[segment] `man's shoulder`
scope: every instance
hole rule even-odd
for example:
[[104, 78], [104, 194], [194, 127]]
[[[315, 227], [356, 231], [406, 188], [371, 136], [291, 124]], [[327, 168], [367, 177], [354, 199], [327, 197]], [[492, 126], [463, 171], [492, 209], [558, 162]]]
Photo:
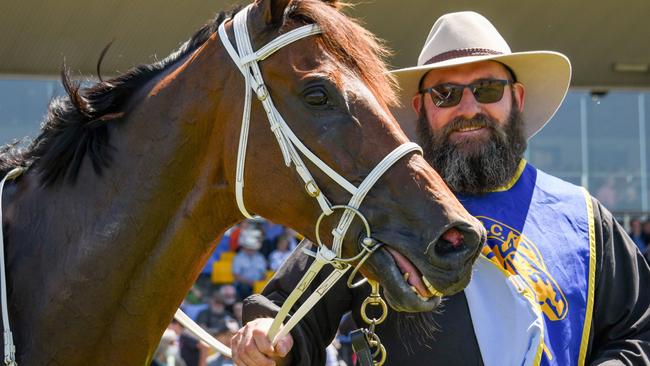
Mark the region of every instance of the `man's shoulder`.
[[536, 170], [537, 177], [537, 181], [540, 182], [549, 188], [555, 188], [560, 189], [565, 193], [567, 189], [577, 191], [584, 191], [584, 187], [569, 181], [546, 172], [540, 169], [535, 167], [529, 163], [530, 166]]

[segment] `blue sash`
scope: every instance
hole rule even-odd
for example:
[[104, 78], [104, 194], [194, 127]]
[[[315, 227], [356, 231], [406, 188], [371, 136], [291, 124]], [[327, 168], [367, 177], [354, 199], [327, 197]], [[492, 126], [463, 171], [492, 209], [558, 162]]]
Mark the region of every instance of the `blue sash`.
[[[536, 294], [539, 308], [544, 315], [545, 327], [543, 365], [572, 365], [583, 364], [588, 340], [593, 304], [593, 293], [595, 270], [595, 245], [593, 237], [593, 216], [590, 197], [585, 190], [539, 171], [522, 160], [519, 171], [512, 183], [500, 190], [481, 196], [458, 196], [459, 200], [469, 212], [482, 222], [488, 233], [488, 241], [482, 252], [486, 257], [509, 272], [521, 276], [529, 288]], [[501, 352], [507, 352], [509, 339], [503, 339]]]

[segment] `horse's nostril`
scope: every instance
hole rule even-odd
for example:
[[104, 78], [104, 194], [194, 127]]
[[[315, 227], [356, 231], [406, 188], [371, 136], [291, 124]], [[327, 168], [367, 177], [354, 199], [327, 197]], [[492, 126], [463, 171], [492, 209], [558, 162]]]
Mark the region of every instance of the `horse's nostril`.
[[437, 256], [443, 257], [448, 254], [460, 251], [463, 249], [463, 234], [458, 230], [454, 228], [448, 230], [442, 235], [440, 239], [435, 245], [435, 252]]
[[455, 228], [452, 228], [448, 230], [442, 235], [442, 239], [443, 239], [448, 242], [456, 249], [460, 247], [463, 241], [463, 235], [460, 231]]

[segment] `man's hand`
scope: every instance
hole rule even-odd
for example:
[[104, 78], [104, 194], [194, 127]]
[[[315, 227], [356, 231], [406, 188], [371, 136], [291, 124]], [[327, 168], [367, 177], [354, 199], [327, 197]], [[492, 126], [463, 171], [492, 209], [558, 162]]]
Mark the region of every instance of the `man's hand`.
[[233, 359], [236, 365], [241, 366], [268, 366], [285, 365], [290, 363], [290, 358], [286, 357], [293, 345], [293, 340], [290, 334], [278, 340], [275, 346], [272, 345], [267, 336], [270, 327], [273, 321], [271, 318], [259, 318], [248, 323], [236, 333], [231, 340], [231, 346]]

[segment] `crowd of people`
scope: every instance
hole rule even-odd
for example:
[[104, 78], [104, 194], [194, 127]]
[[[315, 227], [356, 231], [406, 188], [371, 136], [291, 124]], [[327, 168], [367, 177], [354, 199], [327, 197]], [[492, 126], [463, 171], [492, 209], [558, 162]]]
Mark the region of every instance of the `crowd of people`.
[[[276, 271], [296, 247], [301, 238], [295, 231], [259, 218], [254, 220], [246, 220], [230, 229], [219, 239], [213, 254], [204, 268], [200, 278], [192, 288], [182, 305], [182, 309], [204, 329], [227, 346], [231, 337], [242, 327], [242, 300], [253, 293], [253, 283], [264, 279], [268, 271]], [[224, 366], [233, 365], [232, 361], [217, 354], [174, 320], [163, 335], [160, 344], [153, 357], [153, 366]], [[328, 365], [351, 365], [354, 357], [351, 350], [348, 330], [352, 330], [348, 323], [352, 320], [349, 317], [342, 322], [341, 331], [328, 349]], [[629, 223], [628, 231], [630, 236], [649, 262], [650, 260], [650, 219], [632, 218]], [[226, 284], [213, 284], [210, 278], [214, 263], [218, 261], [223, 252], [235, 252], [232, 267], [234, 282]]]
[[[230, 229], [219, 239], [215, 249], [198, 280], [189, 293], [182, 305], [182, 309], [204, 329], [227, 346], [231, 337], [242, 327], [242, 300], [253, 293], [253, 283], [264, 279], [268, 271], [276, 271], [296, 247], [302, 237], [289, 228], [258, 218], [253, 220], [246, 220]], [[231, 360], [218, 355], [174, 320], [162, 336], [160, 344], [153, 357], [153, 366], [224, 366], [233, 365]], [[328, 365], [351, 365], [354, 357], [351, 350], [348, 331], [355, 327], [350, 325], [351, 318], [347, 317], [341, 324], [340, 332], [328, 350]], [[650, 219], [633, 218], [629, 222], [628, 233], [645, 257], [650, 261]], [[215, 284], [211, 282], [210, 277], [214, 264], [224, 252], [236, 252], [232, 264], [234, 282], [226, 284]]]
[[[255, 283], [266, 279], [269, 272], [275, 272], [295, 248], [302, 237], [291, 229], [260, 218], [246, 220], [230, 229], [218, 240], [214, 251], [205, 266], [199, 278], [188, 294], [180, 308], [204, 329], [224, 344], [229, 345], [230, 339], [242, 325], [242, 300], [253, 293]], [[174, 320], [163, 335], [158, 348], [154, 354], [152, 365], [159, 366], [224, 366], [233, 365], [232, 361], [217, 354]], [[329, 365], [339, 365], [340, 360], [351, 357], [349, 342], [345, 336], [341, 336], [344, 345], [337, 339], [329, 350], [330, 360]], [[234, 281], [230, 283], [214, 283], [211, 276], [215, 264], [220, 265], [230, 265]], [[219, 262], [225, 252], [235, 253], [231, 263]]]

